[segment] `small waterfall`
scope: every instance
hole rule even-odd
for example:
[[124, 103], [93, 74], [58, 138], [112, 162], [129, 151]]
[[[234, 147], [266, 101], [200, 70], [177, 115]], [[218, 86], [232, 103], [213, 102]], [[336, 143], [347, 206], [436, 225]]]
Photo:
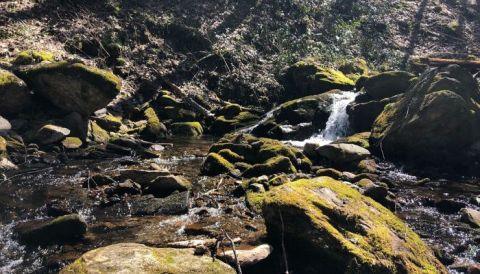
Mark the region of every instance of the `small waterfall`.
[[349, 123], [347, 111], [347, 106], [356, 99], [357, 93], [350, 91], [332, 95], [333, 101], [331, 106], [331, 110], [330, 115], [327, 121], [325, 129], [319, 133], [303, 141], [285, 141], [288, 143], [295, 146], [302, 147], [307, 143], [317, 143], [321, 145], [330, 143], [342, 137], [345, 137], [348, 133], [349, 127]]

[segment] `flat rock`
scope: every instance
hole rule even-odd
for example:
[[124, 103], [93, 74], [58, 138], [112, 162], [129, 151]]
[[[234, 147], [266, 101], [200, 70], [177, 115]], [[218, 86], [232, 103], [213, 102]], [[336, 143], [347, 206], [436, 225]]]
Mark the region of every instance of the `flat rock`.
[[[239, 264], [242, 266], [249, 266], [254, 265], [266, 259], [273, 251], [273, 247], [267, 244], [263, 244], [252, 249], [246, 250], [236, 250], [236, 254], [238, 259]], [[236, 263], [235, 256], [233, 250], [229, 250], [221, 253], [220, 257], [218, 258], [230, 264], [235, 265]]]
[[327, 159], [335, 163], [342, 164], [348, 163], [365, 159], [371, 155], [368, 150], [357, 145], [351, 144], [346, 144], [342, 143], [340, 144], [330, 144], [319, 147], [316, 151], [318, 155]]
[[176, 215], [185, 214], [188, 212], [189, 202], [189, 191], [184, 191], [186, 192], [175, 193], [165, 198], [156, 198], [150, 195], [140, 197], [136, 200], [133, 200], [131, 203], [132, 214], [136, 216], [168, 215]]
[[61, 141], [67, 137], [70, 133], [69, 129], [54, 125], [45, 125], [38, 131], [35, 138], [37, 142], [44, 145], [56, 143]]
[[130, 179], [141, 185], [144, 185], [149, 183], [157, 178], [161, 176], [167, 176], [171, 173], [167, 170], [153, 170], [131, 169], [121, 169], [123, 170], [119, 170], [119, 174], [118, 178], [119, 180], [123, 180]]
[[122, 243], [96, 249], [86, 253], [73, 263], [65, 268], [60, 273], [64, 274], [69, 273], [126, 273], [144, 273], [149, 274], [164, 273], [187, 274], [197, 273], [198, 274], [215, 274], [219, 273], [226, 274], [234, 274], [236, 270], [221, 261], [215, 260], [208, 256], [194, 256], [194, 249], [154, 248], [140, 244], [132, 243]]

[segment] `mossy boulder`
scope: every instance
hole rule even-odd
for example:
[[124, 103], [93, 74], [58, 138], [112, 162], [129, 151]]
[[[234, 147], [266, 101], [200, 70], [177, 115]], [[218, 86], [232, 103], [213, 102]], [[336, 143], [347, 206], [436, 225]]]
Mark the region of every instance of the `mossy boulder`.
[[218, 152], [218, 154], [227, 160], [232, 163], [241, 162], [245, 160], [244, 157], [234, 152], [229, 149], [223, 149]]
[[368, 150], [370, 146], [369, 141], [369, 140], [371, 133], [369, 132], [360, 132], [362, 133], [357, 133], [353, 135], [347, 137], [341, 138], [332, 143], [337, 144], [343, 143], [346, 144], [353, 144], [361, 147]]
[[22, 241], [29, 244], [39, 244], [41, 245], [77, 241], [83, 237], [87, 230], [87, 225], [83, 218], [77, 214], [70, 214], [53, 219], [27, 222], [17, 225], [15, 229]]
[[83, 144], [82, 140], [80, 138], [74, 137], [66, 137], [62, 142], [63, 147], [67, 149], [76, 149], [80, 148]]
[[334, 89], [347, 90], [352, 90], [356, 84], [344, 74], [342, 72], [335, 69], [322, 66], [310, 59], [306, 59], [296, 63], [287, 69], [282, 80], [285, 87], [285, 99], [292, 99], [304, 97], [310, 95], [320, 94]]
[[412, 80], [416, 77], [412, 74], [404, 71], [387, 71], [389, 72], [384, 72], [371, 77], [365, 82], [364, 86], [365, 92], [369, 95], [374, 99], [380, 100], [381, 99], [387, 98], [406, 92], [408, 88], [412, 85]]
[[[253, 124], [259, 120], [259, 116], [248, 111], [242, 111], [234, 115], [229, 116], [225, 115], [226, 116], [218, 116], [213, 123], [210, 128], [210, 132], [214, 135], [220, 136], [224, 134]], [[230, 112], [230, 114], [234, 112]], [[229, 111], [224, 111], [227, 112]]]
[[143, 137], [154, 140], [160, 138], [161, 138], [166, 136], [168, 132], [166, 127], [160, 120], [156, 112], [153, 108], [149, 107], [148, 108], [144, 110], [144, 116], [147, 121], [147, 124], [145, 128], [142, 133]]
[[[384, 110], [377, 118], [373, 126], [370, 142], [374, 152], [388, 159], [397, 160], [404, 160], [421, 164], [450, 167], [454, 169], [469, 168], [476, 168], [470, 164], [476, 162], [480, 155], [478, 140], [480, 136], [480, 94], [478, 85], [469, 71], [455, 65], [444, 68], [434, 69], [426, 71], [415, 86], [406, 93], [400, 101], [387, 105]], [[444, 84], [448, 81], [450, 86]]]
[[230, 162], [220, 155], [216, 153], [212, 152], [207, 155], [207, 157], [204, 162], [203, 162], [201, 171], [203, 175], [214, 176], [225, 173], [229, 173], [235, 170], [235, 166]]
[[355, 132], [371, 131], [373, 123], [380, 114], [384, 109], [387, 104], [393, 103], [401, 99], [400, 95], [395, 96], [378, 100], [369, 100], [365, 102], [361, 100], [358, 101], [356, 100], [347, 107], [347, 111], [349, 122], [350, 128]]
[[353, 78], [359, 78], [361, 76], [367, 76], [369, 73], [369, 68], [367, 62], [363, 59], [354, 59], [354, 60], [343, 62], [338, 68], [339, 72], [340, 71], [351, 78], [350, 76], [353, 76]]
[[179, 122], [177, 123], [173, 123], [171, 126], [172, 133], [175, 135], [192, 136], [201, 136], [203, 133], [203, 129], [202, 125], [198, 122]]
[[181, 107], [167, 106], [159, 110], [159, 114], [161, 114], [164, 119], [168, 119], [177, 122], [182, 122], [195, 121], [197, 117], [197, 115], [192, 111]]
[[73, 263], [60, 271], [61, 274], [76, 273], [143, 273], [147, 274], [164, 273], [187, 274], [195, 273], [202, 274], [215, 274], [219, 273], [232, 274], [236, 273], [233, 268], [219, 260], [214, 260], [209, 256], [195, 256], [193, 249], [153, 248], [141, 244], [131, 243], [121, 243], [92, 250], [84, 254]]
[[283, 140], [303, 140], [311, 136], [315, 133], [325, 128], [327, 120], [330, 115], [330, 107], [333, 101], [333, 97], [340, 91], [332, 91], [322, 94], [309, 96], [285, 102], [273, 110], [268, 114], [270, 118], [265, 119], [253, 129], [252, 133], [257, 136], [272, 138]]
[[29, 90], [25, 82], [16, 76], [12, 73], [2, 69], [0, 69], [0, 115], [13, 115], [21, 113], [24, 110], [31, 104], [31, 100]]
[[109, 131], [114, 132], [118, 131], [121, 127], [123, 125], [121, 117], [112, 115], [113, 114], [106, 114], [106, 115], [99, 117], [95, 119], [99, 126]]
[[[263, 215], [265, 219], [268, 235], [271, 243], [280, 246], [283, 238], [290, 263], [290, 267], [300, 273], [318, 273], [318, 268], [327, 273], [447, 273], [447, 269], [437, 260], [432, 251], [408, 225], [403, 222], [390, 211], [378, 203], [343, 183], [327, 177], [321, 177], [313, 179], [304, 179], [288, 183], [275, 188], [264, 194], [257, 193], [253, 202], [261, 205]], [[301, 255], [297, 250], [302, 250]]]
[[90, 140], [99, 143], [106, 143], [110, 140], [110, 136], [108, 132], [97, 124], [98, 123], [94, 121], [90, 121], [89, 123], [88, 130], [88, 134], [87, 134]]
[[35, 139], [38, 143], [44, 145], [56, 143], [61, 141], [67, 137], [70, 133], [69, 129], [54, 125], [49, 124], [42, 127], [38, 130], [36, 134]]
[[64, 61], [23, 67], [18, 69], [18, 75], [23, 79], [37, 92], [58, 108], [67, 112], [77, 112], [83, 115], [89, 115], [95, 111], [104, 107], [118, 95], [120, 91], [122, 82], [120, 78], [108, 71], [89, 66], [79, 63], [72, 63]]
[[[299, 171], [309, 172], [311, 168], [312, 163], [302, 152], [295, 148], [276, 140], [265, 138], [257, 138], [252, 135], [240, 133], [241, 134], [229, 134], [225, 136], [210, 148], [210, 154], [215, 154], [221, 157], [222, 162], [224, 160], [232, 166], [236, 163], [241, 163], [245, 168], [243, 176], [248, 177], [281, 173], [295, 173]], [[209, 161], [206, 161], [202, 168], [204, 174], [208, 173], [211, 167], [205, 164]], [[228, 160], [216, 153], [223, 153]], [[224, 173], [232, 170], [230, 168], [220, 173]], [[217, 174], [219, 172], [211, 172]], [[226, 167], [226, 164], [221, 165]], [[226, 150], [229, 150], [227, 154]]]
[[15, 58], [13, 62], [13, 64], [18, 65], [30, 65], [40, 63], [46, 61], [51, 62], [55, 61], [55, 55], [52, 53], [47, 51], [39, 50], [26, 50], [18, 53]]

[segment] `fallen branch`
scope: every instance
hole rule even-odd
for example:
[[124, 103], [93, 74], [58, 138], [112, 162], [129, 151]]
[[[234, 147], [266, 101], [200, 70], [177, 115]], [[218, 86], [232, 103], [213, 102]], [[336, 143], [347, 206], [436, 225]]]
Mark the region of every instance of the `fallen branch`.
[[480, 69], [480, 60], [478, 59], [453, 59], [439, 58], [425, 57], [421, 57], [414, 61], [420, 62], [418, 63], [422, 64], [429, 65], [434, 67], [441, 66], [453, 65], [454, 64], [473, 69]]
[[210, 111], [203, 107], [198, 103], [190, 96], [185, 93], [182, 89], [173, 83], [166, 79], [163, 79], [165, 82], [170, 88], [174, 95], [178, 97], [187, 103], [191, 108], [200, 113], [206, 117], [212, 117], [214, 116]]

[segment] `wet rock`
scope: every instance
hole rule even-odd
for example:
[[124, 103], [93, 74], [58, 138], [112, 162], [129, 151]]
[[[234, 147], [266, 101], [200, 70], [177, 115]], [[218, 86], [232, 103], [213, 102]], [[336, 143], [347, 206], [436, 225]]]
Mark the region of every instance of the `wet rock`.
[[390, 97], [406, 92], [412, 83], [410, 82], [415, 76], [407, 72], [401, 71], [389, 71], [370, 77], [365, 83], [364, 88], [366, 92], [370, 96], [375, 99], [382, 99]]
[[189, 191], [184, 191], [186, 192], [175, 193], [165, 198], [156, 198], [152, 195], [142, 196], [132, 201], [131, 204], [132, 214], [136, 216], [166, 215], [179, 215], [188, 213], [189, 201]]
[[56, 143], [61, 141], [67, 137], [70, 133], [69, 129], [54, 125], [46, 125], [41, 128], [38, 131], [35, 137], [35, 140], [39, 143], [44, 145]]
[[225, 173], [229, 173], [233, 171], [235, 168], [231, 163], [224, 158], [218, 154], [211, 152], [213, 153], [209, 153], [202, 165], [202, 174], [210, 176], [214, 176]]
[[446, 214], [454, 214], [460, 211], [461, 209], [466, 207], [466, 204], [462, 202], [454, 200], [448, 199], [444, 199], [435, 203], [435, 206], [439, 212]]
[[19, 78], [12, 73], [2, 69], [0, 69], [0, 115], [16, 115], [20, 113], [29, 106], [30, 106], [31, 102], [30, 94], [26, 84]]
[[[249, 250], [242, 250], [237, 249], [236, 252], [238, 262], [242, 267], [251, 266], [259, 263], [267, 259], [273, 251], [273, 247], [267, 244], [264, 244]], [[219, 255], [219, 259], [232, 265], [236, 265], [237, 259], [236, 261], [235, 256], [233, 250], [228, 250], [223, 252]]]
[[63, 147], [67, 149], [76, 149], [80, 148], [83, 144], [83, 142], [79, 139], [81, 138], [73, 137], [66, 137], [62, 142]]
[[88, 131], [88, 135], [89, 139], [95, 142], [104, 144], [109, 142], [110, 138], [110, 136], [108, 132], [102, 128], [95, 121], [91, 121], [89, 122]]
[[1, 116], [0, 117], [0, 134], [4, 134], [12, 129], [12, 126], [9, 121]]
[[142, 132], [142, 136], [148, 139], [154, 140], [165, 137], [167, 134], [167, 129], [165, 125], [161, 122], [157, 115], [157, 114], [154, 109], [150, 107], [151, 108], [147, 108], [144, 112], [144, 115], [147, 121], [147, 123], [146, 127]]
[[362, 160], [370, 156], [370, 152], [362, 147], [352, 144], [330, 144], [319, 147], [316, 151], [319, 156], [327, 159], [333, 162], [333, 163], [342, 164], [350, 163], [356, 161]]
[[187, 274], [191, 273], [206, 274], [215, 274], [219, 273], [234, 274], [235, 270], [231, 267], [217, 260], [215, 261], [208, 256], [194, 256], [194, 249], [152, 248], [141, 244], [127, 243], [122, 243], [96, 249], [83, 254], [80, 258], [60, 272], [61, 274], [72, 273], [152, 273], [170, 273]]
[[370, 141], [373, 151], [379, 155], [384, 155], [387, 159], [404, 160], [418, 164], [437, 167], [442, 166], [456, 172], [463, 169], [477, 169], [471, 164], [480, 152], [476, 144], [480, 136], [479, 118], [480, 108], [480, 92], [477, 84], [468, 70], [455, 65], [444, 68], [432, 69], [424, 73], [416, 85], [406, 93], [400, 101], [387, 105], [374, 124]]
[[[448, 273], [447, 269], [436, 259], [433, 253], [425, 243], [410, 228], [391, 212], [379, 204], [362, 195], [357, 191], [342, 183], [326, 177], [309, 180], [305, 179], [292, 182], [275, 188], [263, 195], [263, 212], [270, 241], [275, 246], [281, 246], [281, 240], [283, 236], [290, 262], [311, 271], [296, 270], [302, 273], [315, 273], [319, 269], [329, 273], [420, 273], [425, 272]], [[298, 250], [309, 250], [305, 252], [298, 253]]]
[[170, 172], [167, 170], [153, 170], [133, 169], [120, 169], [122, 170], [118, 170], [119, 174], [116, 178], [120, 180], [123, 180], [130, 179], [140, 184], [141, 185], [146, 185], [157, 178], [170, 175]]
[[476, 228], [480, 228], [480, 211], [470, 208], [464, 208], [462, 209], [461, 210], [461, 219], [462, 221], [471, 225]]
[[3, 156], [0, 156], [0, 170], [4, 170], [2, 171], [9, 170], [15, 170], [19, 168], [7, 158]]
[[119, 195], [129, 194], [133, 195], [140, 194], [142, 193], [141, 186], [133, 181], [131, 180], [125, 180], [117, 185], [115, 188], [114, 192]]
[[90, 177], [86, 179], [83, 183], [83, 187], [86, 188], [94, 188], [98, 186], [111, 185], [112, 185], [118, 182], [109, 176], [102, 174], [95, 174]]
[[285, 87], [286, 93], [284, 97], [288, 99], [298, 98], [310, 95], [323, 93], [334, 89], [347, 90], [353, 90], [355, 84], [352, 80], [348, 78], [340, 71], [322, 66], [318, 64], [313, 60], [309, 59], [305, 59], [295, 64], [286, 70], [282, 80]]
[[376, 173], [377, 169], [377, 165], [374, 159], [365, 159], [365, 160], [361, 160], [357, 165], [357, 171], [360, 173], [369, 173], [373, 174]]
[[179, 123], [174, 123], [171, 125], [171, 129], [173, 133], [173, 134], [177, 135], [190, 136], [201, 136], [203, 133], [203, 129], [202, 125], [198, 122], [177, 122]]
[[48, 220], [26, 222], [18, 225], [15, 229], [22, 241], [29, 244], [41, 244], [39, 245], [47, 244], [62, 243], [76, 241], [83, 237], [87, 230], [87, 223], [77, 214], [71, 214]]
[[144, 187], [144, 192], [148, 194], [152, 194], [157, 197], [164, 197], [169, 195], [175, 191], [186, 191], [192, 188], [191, 182], [180, 176], [169, 175], [165, 176], [160, 176], [151, 181], [147, 183], [142, 184], [143, 189]]
[[119, 94], [121, 87], [121, 79], [116, 76], [111, 72], [88, 66], [80, 63], [58, 62], [55, 63], [34, 65], [20, 68], [18, 72], [19, 76], [25, 80], [32, 88], [42, 96], [49, 100], [52, 104], [68, 113], [73, 112], [77, 112], [85, 116], [92, 114], [95, 111], [104, 107]]
[[58, 217], [71, 214], [74, 213], [70, 210], [70, 206], [69, 203], [65, 200], [61, 201], [57, 200], [51, 200], [53, 201], [49, 201], [46, 205], [47, 215], [51, 217]]

